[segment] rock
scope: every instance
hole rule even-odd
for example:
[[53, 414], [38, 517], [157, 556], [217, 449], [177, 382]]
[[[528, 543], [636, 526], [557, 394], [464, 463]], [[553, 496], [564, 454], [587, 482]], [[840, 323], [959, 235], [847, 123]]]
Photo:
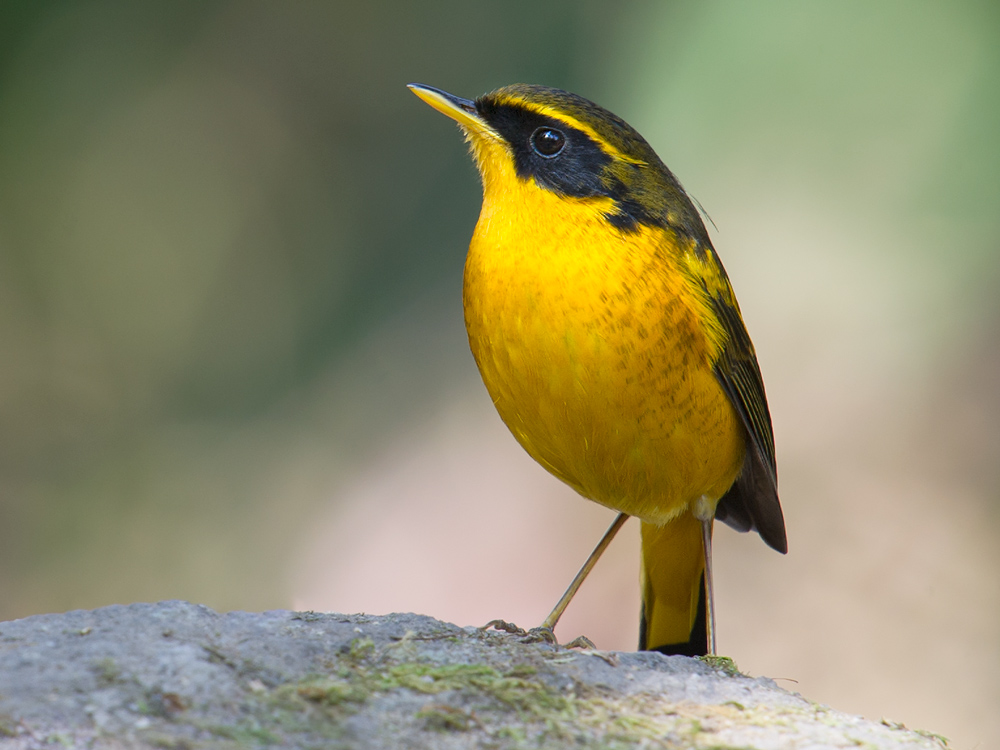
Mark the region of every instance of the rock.
[[941, 738], [841, 713], [779, 688], [770, 679], [741, 676], [723, 659], [717, 667], [699, 660], [651, 653], [586, 652], [531, 642], [510, 634], [459, 627], [416, 614], [371, 616], [287, 612], [219, 614], [205, 607], [182, 602], [160, 602], [38, 616], [0, 624], [0, 748], [226, 748], [230, 747], [351, 748], [632, 748], [826, 748], [855, 747], [941, 750]]

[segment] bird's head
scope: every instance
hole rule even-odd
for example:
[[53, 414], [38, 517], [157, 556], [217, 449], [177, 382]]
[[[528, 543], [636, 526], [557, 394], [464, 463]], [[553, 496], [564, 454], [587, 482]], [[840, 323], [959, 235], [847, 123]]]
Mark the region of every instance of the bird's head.
[[670, 228], [698, 242], [709, 245], [703, 222], [682, 187], [641, 135], [621, 118], [584, 98], [562, 90], [537, 85], [513, 84], [470, 101], [422, 84], [412, 84], [408, 87], [427, 104], [455, 120], [467, 135], [488, 196], [494, 190], [502, 195], [511, 180], [534, 183], [540, 188], [568, 198], [594, 201], [609, 224], [624, 232], [637, 231], [641, 226]]

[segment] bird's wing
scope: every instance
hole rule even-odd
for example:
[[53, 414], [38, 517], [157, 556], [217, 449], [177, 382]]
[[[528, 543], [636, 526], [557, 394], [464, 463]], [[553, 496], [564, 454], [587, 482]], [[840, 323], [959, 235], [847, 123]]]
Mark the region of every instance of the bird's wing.
[[733, 486], [720, 501], [715, 517], [741, 531], [757, 530], [768, 545], [781, 552], [788, 551], [783, 518], [777, 493], [776, 464], [772, 426], [763, 383], [754, 348], [742, 319], [741, 313], [726, 272], [710, 243], [699, 242], [689, 256], [688, 269], [702, 287], [716, 319], [718, 339], [723, 344], [713, 367], [716, 376], [743, 422], [749, 438], [743, 469]]

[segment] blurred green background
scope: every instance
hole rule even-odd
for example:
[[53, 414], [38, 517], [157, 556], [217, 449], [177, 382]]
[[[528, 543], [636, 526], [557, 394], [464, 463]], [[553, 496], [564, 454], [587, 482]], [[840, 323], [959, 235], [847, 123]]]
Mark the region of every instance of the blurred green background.
[[[467, 624], [519, 614], [525, 626], [540, 620], [609, 518], [567, 493], [521, 454], [492, 412], [465, 344], [460, 300], [462, 262], [479, 206], [478, 180], [454, 127], [404, 88], [411, 80], [469, 97], [517, 80], [571, 89], [617, 112], [641, 132], [713, 217], [712, 230], [757, 346], [775, 421], [782, 496], [789, 525], [790, 556], [773, 555], [758, 540], [719, 531], [720, 644], [745, 669], [799, 681], [784, 685], [847, 711], [883, 715], [953, 737], [954, 748], [1000, 736], [1000, 5], [928, 2], [45, 2], [0, 3], [0, 620], [64, 609], [180, 597], [224, 610], [294, 606], [391, 612], [406, 607]], [[593, 587], [568, 627], [599, 635], [598, 646], [628, 649], [636, 637], [636, 557], [634, 536], [618, 552], [620, 572]]]

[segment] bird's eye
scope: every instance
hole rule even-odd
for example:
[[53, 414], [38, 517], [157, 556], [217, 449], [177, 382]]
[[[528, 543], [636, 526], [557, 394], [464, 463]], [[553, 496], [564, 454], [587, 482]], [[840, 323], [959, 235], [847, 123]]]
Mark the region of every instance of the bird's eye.
[[560, 131], [552, 128], [542, 127], [534, 131], [530, 139], [531, 144], [536, 153], [545, 158], [551, 158], [556, 156], [564, 149], [566, 140], [564, 134]]

